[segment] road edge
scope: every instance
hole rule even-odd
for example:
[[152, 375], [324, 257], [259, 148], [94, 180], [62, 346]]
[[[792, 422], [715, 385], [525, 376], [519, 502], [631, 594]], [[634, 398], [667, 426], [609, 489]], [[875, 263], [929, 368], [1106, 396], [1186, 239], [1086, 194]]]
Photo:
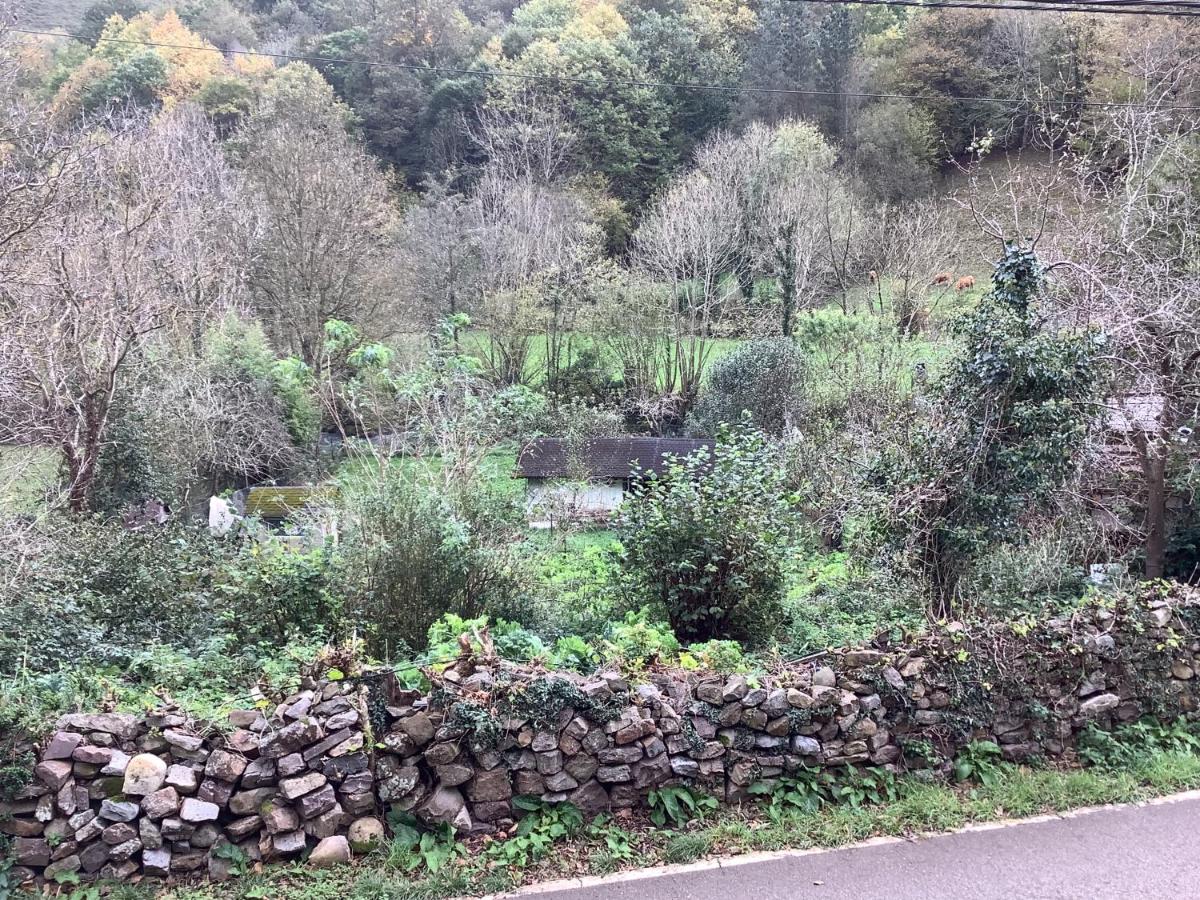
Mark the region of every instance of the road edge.
[[839, 846], [756, 852], [713, 858], [691, 863], [650, 867], [600, 876], [589, 876], [534, 883], [505, 893], [487, 895], [475, 900], [504, 900], [508, 898], [524, 897], [557, 891], [583, 889], [721, 869], [730, 869], [764, 862], [838, 852], [891, 844], [931, 840], [947, 836], [1084, 817], [1093, 814], [1191, 801], [1200, 801], [1200, 788], [1135, 802], [1084, 807], [1066, 811], [1022, 818], [1012, 818], [976, 823], [948, 831], [924, 832], [907, 837], [883, 836]]

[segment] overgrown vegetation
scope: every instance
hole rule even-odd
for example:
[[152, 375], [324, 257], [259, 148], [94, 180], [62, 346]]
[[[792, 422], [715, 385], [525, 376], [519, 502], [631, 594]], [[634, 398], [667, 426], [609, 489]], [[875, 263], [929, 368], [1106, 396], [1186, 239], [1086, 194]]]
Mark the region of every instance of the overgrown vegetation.
[[[1139, 579], [1198, 581], [1200, 286], [1195, 260], [1200, 126], [1170, 114], [1198, 77], [1186, 19], [1038, 17], [984, 10], [865, 8], [787, 2], [594, 0], [309, 2], [66, 0], [39, 10], [37, 24], [73, 27], [71, 39], [0, 33], [0, 665], [0, 781], [27, 770], [24, 741], [65, 708], [136, 708], [167, 697], [202, 715], [294, 685], [303, 663], [335, 652], [392, 663], [410, 688], [469, 648], [576, 673], [616, 667], [636, 682], [662, 666], [746, 676], [841, 645], [911, 641], [931, 623], [1027, 632], [1086, 603], [1142, 596]], [[973, 797], [868, 771], [835, 782], [804, 771], [763, 790], [770, 826], [735, 835], [737, 819], [654, 839], [536, 807], [518, 862], [547, 868], [567, 835], [607, 867], [787, 841], [785, 821], [827, 836], [971, 819], [992, 796], [1026, 809], [1031, 789], [1119, 796], [1190, 780], [1190, 725], [1162, 735], [1146, 722], [1117, 735], [1089, 734], [1083, 753], [1102, 770], [1074, 776], [1012, 770], [982, 741], [951, 762]], [[353, 896], [427, 896], [509, 882], [496, 851], [460, 860], [443, 835], [421, 833], [355, 884]], [[550, 435], [569, 448], [561, 479], [584, 499], [535, 530], [512, 470], [532, 439]], [[639, 474], [589, 460], [594, 437], [710, 437], [713, 446]], [[243, 488], [318, 485], [312, 502], [261, 521], [234, 514]], [[973, 683], [955, 696], [949, 726], [965, 736], [983, 713], [987, 661], [972, 659]], [[689, 787], [655, 796], [659, 826], [708, 816], [707, 799]], [[585, 701], [550, 679], [508, 699], [543, 716]], [[483, 742], [498, 734], [496, 710], [462, 704], [459, 723]], [[345, 891], [289, 868], [279, 876], [294, 891]], [[592, 506], [619, 490], [624, 500], [615, 515]], [[766, 89], [689, 91], [680, 82]]]

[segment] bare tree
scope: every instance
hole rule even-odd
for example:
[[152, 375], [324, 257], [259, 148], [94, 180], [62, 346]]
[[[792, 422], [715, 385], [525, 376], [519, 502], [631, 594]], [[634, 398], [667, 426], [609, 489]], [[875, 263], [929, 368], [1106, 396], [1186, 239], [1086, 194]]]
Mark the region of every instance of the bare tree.
[[647, 213], [635, 236], [635, 258], [639, 271], [666, 289], [647, 292], [645, 300], [654, 305], [643, 318], [656, 323], [668, 340], [663, 347], [664, 361], [662, 390], [668, 394], [678, 393], [687, 409], [697, 396], [703, 371], [712, 351], [713, 328], [734, 301], [738, 290], [736, 280], [727, 276], [737, 264], [741, 247], [738, 240], [740, 213], [729, 185], [715, 180], [699, 170], [679, 178]]
[[220, 219], [214, 208], [229, 199], [196, 186], [222, 182], [223, 158], [210, 136], [187, 117], [168, 117], [156, 123], [136, 118], [116, 122], [112, 132], [76, 135], [75, 165], [60, 177], [51, 217], [42, 221], [36, 234], [27, 234], [15, 255], [21, 271], [6, 284], [0, 304], [0, 442], [17, 440], [55, 447], [61, 452], [70, 508], [80, 510], [87, 508], [114, 399], [151, 337], [171, 327], [190, 332], [192, 321], [223, 301], [228, 285], [228, 269], [216, 255], [195, 252], [206, 224]]
[[450, 192], [444, 183], [435, 183], [430, 185], [419, 203], [405, 213], [398, 244], [399, 288], [409, 316], [422, 330], [432, 333], [440, 323], [461, 313], [470, 316], [475, 314], [481, 290], [481, 250], [478, 231], [479, 213], [476, 202], [463, 195]]
[[388, 181], [368, 155], [338, 128], [314, 127], [302, 122], [277, 122], [251, 131], [246, 157], [244, 194], [254, 213], [248, 239], [249, 283], [254, 303], [279, 348], [295, 353], [311, 367], [319, 358], [325, 322], [335, 319], [348, 321], [376, 338], [388, 335], [395, 324], [388, 314], [392, 290], [390, 279], [397, 217]]

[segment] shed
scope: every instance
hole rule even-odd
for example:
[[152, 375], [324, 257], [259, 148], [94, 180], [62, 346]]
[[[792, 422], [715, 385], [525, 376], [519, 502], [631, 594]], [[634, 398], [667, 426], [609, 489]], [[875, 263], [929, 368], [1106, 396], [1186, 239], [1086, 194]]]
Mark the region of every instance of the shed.
[[526, 445], [518, 456], [515, 476], [525, 480], [527, 502], [531, 523], [536, 527], [550, 527], [557, 520], [578, 521], [582, 520], [605, 521], [623, 501], [636, 474], [663, 474], [672, 460], [678, 460], [700, 449], [714, 447], [714, 440], [631, 436], [610, 436], [575, 441], [554, 437], [539, 438]]

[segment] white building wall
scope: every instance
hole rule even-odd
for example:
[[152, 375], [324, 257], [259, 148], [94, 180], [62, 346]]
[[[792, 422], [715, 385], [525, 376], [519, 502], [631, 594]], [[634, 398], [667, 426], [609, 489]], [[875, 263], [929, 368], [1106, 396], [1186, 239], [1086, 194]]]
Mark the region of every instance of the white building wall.
[[573, 521], [583, 519], [606, 519], [618, 508], [624, 497], [623, 483], [618, 480], [585, 483], [540, 479], [526, 479], [526, 502], [530, 523], [536, 527], [548, 527], [560, 520]]

